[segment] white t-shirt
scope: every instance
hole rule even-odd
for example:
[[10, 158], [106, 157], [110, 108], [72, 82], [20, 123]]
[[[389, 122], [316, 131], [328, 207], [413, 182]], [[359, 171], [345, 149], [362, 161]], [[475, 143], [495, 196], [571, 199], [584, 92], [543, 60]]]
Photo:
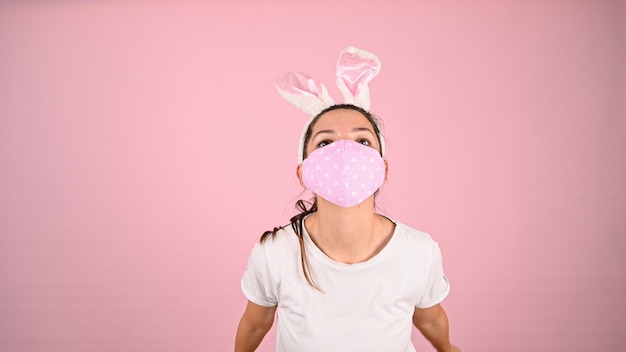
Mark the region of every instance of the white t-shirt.
[[375, 256], [365, 262], [354, 264], [339, 263], [326, 256], [312, 241], [305, 229], [304, 236], [306, 253], [312, 278], [322, 291], [317, 290], [308, 283], [302, 271], [298, 237], [289, 225], [261, 244], [257, 243], [251, 253], [241, 284], [244, 295], [252, 302], [262, 306], [278, 306], [277, 333], [276, 347], [278, 352], [327, 352], [338, 351], [415, 352], [410, 340], [414, 307], [427, 308], [439, 303], [449, 294], [449, 284], [443, 272], [441, 254], [438, 244], [427, 234], [396, 222], [396, 227], [393, 236], [384, 248]]

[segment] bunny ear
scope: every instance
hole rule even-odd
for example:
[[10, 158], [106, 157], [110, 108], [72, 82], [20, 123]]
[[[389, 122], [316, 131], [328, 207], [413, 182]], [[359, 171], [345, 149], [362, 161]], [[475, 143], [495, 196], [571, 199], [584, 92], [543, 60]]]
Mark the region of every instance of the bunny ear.
[[364, 50], [353, 47], [347, 47], [340, 54], [337, 64], [337, 74], [336, 72], [337, 85], [345, 100], [345, 103], [356, 105], [368, 111], [371, 105], [368, 84], [379, 72], [381, 67], [381, 62], [375, 54]]
[[327, 90], [324, 84], [309, 76], [300, 72], [289, 72], [276, 78], [275, 87], [280, 95], [292, 104], [311, 116], [315, 116], [324, 109], [334, 103]]

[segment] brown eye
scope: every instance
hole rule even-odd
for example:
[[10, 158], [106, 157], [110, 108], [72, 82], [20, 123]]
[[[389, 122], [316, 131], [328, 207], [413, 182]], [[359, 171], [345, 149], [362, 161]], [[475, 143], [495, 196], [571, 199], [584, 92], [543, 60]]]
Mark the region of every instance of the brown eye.
[[332, 141], [330, 140], [324, 140], [320, 142], [319, 142], [317, 146], [318, 148], [323, 147], [332, 143]]
[[372, 144], [368, 141], [370, 140], [364, 139], [361, 139], [357, 140], [357, 143], [359, 143], [366, 146], [370, 146]]

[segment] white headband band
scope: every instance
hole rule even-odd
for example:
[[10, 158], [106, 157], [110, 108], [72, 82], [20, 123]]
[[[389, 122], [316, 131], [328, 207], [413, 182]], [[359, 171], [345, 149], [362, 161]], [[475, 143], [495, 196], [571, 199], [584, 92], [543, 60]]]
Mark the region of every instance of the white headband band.
[[[380, 71], [381, 63], [376, 55], [367, 51], [353, 47], [346, 47], [340, 54], [337, 64], [336, 83], [345, 100], [344, 103], [354, 105], [369, 111], [371, 104], [368, 84]], [[313, 78], [301, 72], [290, 72], [276, 77], [275, 86], [279, 94], [292, 104], [311, 116], [304, 127], [300, 140], [298, 151], [298, 164], [303, 162], [304, 141], [306, 132], [315, 117], [323, 110], [336, 104], [330, 96], [324, 84]], [[380, 141], [382, 157], [385, 155], [384, 140], [383, 136], [379, 131], [378, 136]], [[380, 126], [376, 125], [377, 129], [380, 131]]]

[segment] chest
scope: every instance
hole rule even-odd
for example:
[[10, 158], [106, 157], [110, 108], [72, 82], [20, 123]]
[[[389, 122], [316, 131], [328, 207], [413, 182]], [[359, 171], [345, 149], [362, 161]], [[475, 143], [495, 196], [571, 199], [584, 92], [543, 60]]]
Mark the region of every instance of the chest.
[[425, 290], [426, 276], [426, 263], [422, 263], [418, 260], [386, 260], [369, 267], [355, 269], [330, 267], [314, 260], [309, 260], [310, 273], [312, 278], [321, 290], [311, 287], [304, 278], [299, 266], [287, 271], [283, 277], [278, 292], [279, 309], [297, 319], [307, 320], [314, 319], [321, 322], [328, 321], [352, 324], [356, 321], [371, 321], [375, 325], [393, 324], [399, 321], [410, 321], [415, 306]]

